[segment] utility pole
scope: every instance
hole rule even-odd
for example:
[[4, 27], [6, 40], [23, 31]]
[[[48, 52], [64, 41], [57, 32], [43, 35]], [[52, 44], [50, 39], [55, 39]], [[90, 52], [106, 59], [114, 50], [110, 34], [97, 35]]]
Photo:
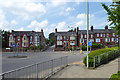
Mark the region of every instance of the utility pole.
[[87, 1], [87, 69], [89, 66], [89, 62], [88, 57], [89, 59], [88, 54], [89, 54], [88, 47], [88, 37], [89, 33], [88, 35], [89, 25], [89, 4], [88, 0]]

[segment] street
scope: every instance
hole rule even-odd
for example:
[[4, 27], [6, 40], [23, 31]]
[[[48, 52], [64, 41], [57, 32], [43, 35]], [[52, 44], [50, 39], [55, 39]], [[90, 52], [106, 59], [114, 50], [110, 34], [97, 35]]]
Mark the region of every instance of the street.
[[[53, 51], [54, 47], [53, 46], [51, 47], [47, 50], [43, 52], [25, 52], [22, 54], [27, 55], [27, 58], [8, 58], [8, 56], [12, 56], [15, 54], [13, 53], [9, 53], [3, 52], [2, 55], [2, 72], [6, 72], [12, 70], [22, 67], [36, 63], [41, 62], [48, 61], [52, 59], [59, 58], [64, 56], [68, 56], [68, 63], [72, 63], [78, 61], [82, 61], [83, 59], [87, 54], [80, 54], [79, 51], [73, 52], [76, 54], [71, 53], [71, 55], [69, 52], [65, 52], [61, 51], [55, 52]], [[21, 53], [18, 54], [21, 55]]]

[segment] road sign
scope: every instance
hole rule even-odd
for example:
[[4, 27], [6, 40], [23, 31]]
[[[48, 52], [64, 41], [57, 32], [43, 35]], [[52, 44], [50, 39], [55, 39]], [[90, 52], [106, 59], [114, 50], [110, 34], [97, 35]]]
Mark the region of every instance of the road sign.
[[92, 42], [88, 42], [88, 45], [91, 46], [92, 46]]
[[13, 44], [13, 47], [15, 47], [15, 44]]

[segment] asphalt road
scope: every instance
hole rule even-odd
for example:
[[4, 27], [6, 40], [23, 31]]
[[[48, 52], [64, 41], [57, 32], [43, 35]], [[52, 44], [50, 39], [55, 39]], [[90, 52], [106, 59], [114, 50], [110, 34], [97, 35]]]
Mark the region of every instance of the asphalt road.
[[[78, 52], [73, 52], [77, 55], [74, 55], [72, 52], [71, 54], [68, 52], [64, 52], [58, 51], [60, 52], [54, 52], [53, 50], [54, 46], [51, 47], [47, 50], [43, 52], [31, 52], [25, 53], [23, 54], [29, 56], [26, 58], [8, 58], [8, 56], [12, 56], [15, 54], [13, 53], [4, 53], [6, 52], [2, 53], [2, 72], [6, 72], [12, 70], [22, 67], [33, 64], [40, 62], [48, 61], [52, 59], [59, 58], [64, 56], [68, 56], [68, 63], [74, 63], [72, 62], [82, 61], [83, 59], [86, 55], [87, 54], [81, 54]], [[21, 55], [21, 53], [18, 54]]]

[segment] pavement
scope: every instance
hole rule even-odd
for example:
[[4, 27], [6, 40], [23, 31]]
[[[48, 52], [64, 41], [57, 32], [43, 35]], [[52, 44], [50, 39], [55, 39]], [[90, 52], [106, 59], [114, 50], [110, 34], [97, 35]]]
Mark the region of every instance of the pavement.
[[118, 69], [118, 61], [120, 65], [120, 61], [117, 60], [120, 60], [120, 56], [119, 58], [117, 58], [111, 61], [107, 64], [101, 65], [102, 66], [95, 68], [97, 69], [87, 69], [83, 63], [81, 62], [83, 61], [77, 62], [75, 62], [71, 64], [67, 67], [59, 72], [52, 76], [51, 78], [108, 78], [106, 79], [110, 78], [111, 75], [117, 73]]

